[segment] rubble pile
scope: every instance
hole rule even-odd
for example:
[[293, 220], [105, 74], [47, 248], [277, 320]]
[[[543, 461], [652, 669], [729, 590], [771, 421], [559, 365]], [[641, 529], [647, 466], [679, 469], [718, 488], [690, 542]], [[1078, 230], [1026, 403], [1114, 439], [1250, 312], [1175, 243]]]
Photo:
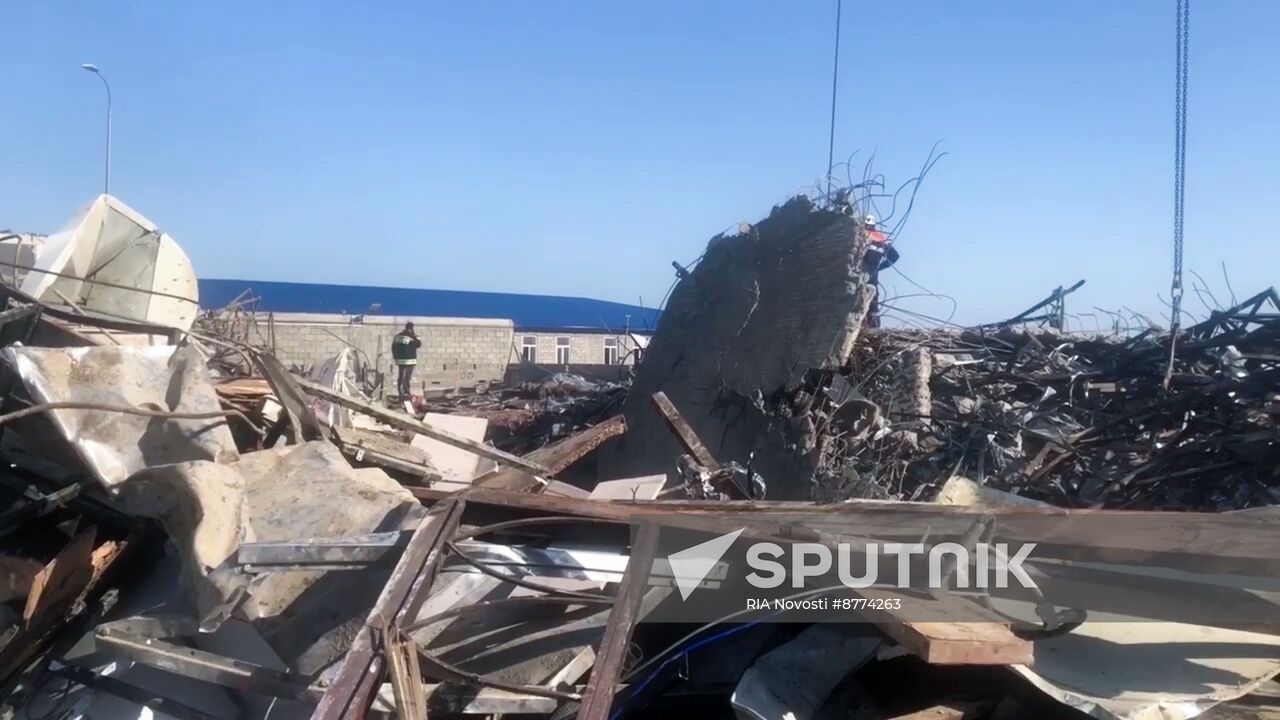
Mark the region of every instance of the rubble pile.
[[[822, 391], [826, 399], [813, 414], [815, 423], [823, 427], [824, 463], [844, 470], [843, 476], [873, 477], [889, 496], [930, 500], [948, 477], [959, 474], [994, 488], [1067, 507], [1217, 510], [1276, 504], [1280, 487], [1277, 421], [1280, 414], [1280, 317], [1273, 312], [1243, 314], [1237, 307], [1190, 329], [1176, 347], [1168, 391], [1162, 386], [1169, 359], [1168, 340], [1148, 332], [1134, 337], [1083, 336], [1018, 330], [935, 332], [874, 331], [866, 334], [852, 358], [849, 374]], [[913, 383], [921, 362], [929, 379], [922, 408]]]
[[[1280, 299], [1270, 290], [1176, 334], [1082, 335], [1031, 327], [1031, 312], [988, 327], [927, 331], [866, 327], [874, 290], [862, 265], [865, 228], [858, 215], [795, 198], [734, 235], [713, 238], [697, 268], [685, 269], [633, 382], [595, 382], [568, 374], [389, 407], [373, 398], [357, 357], [347, 350], [306, 374], [288, 371], [273, 355], [246, 297], [186, 328], [156, 324], [156, 311], [188, 323], [192, 310], [150, 301], [112, 318], [72, 262], [58, 262], [90, 308], [0, 287], [0, 682], [0, 717], [351, 718], [534, 717], [603, 720], [660, 716], [808, 720], [853, 718], [1188, 720], [1224, 704], [1231, 713], [1268, 705], [1280, 667], [1280, 540], [1274, 512], [1280, 433]], [[113, 238], [77, 231], [98, 252], [110, 244], [147, 278], [158, 237]], [[768, 585], [751, 558], [791, 556]], [[166, 294], [149, 282], [119, 293]]]

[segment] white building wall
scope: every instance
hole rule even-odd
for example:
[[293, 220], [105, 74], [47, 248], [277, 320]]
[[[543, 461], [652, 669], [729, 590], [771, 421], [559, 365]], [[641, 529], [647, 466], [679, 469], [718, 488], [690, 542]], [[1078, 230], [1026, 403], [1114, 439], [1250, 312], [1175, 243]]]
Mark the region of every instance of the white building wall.
[[557, 352], [557, 339], [565, 339], [569, 340], [569, 364], [582, 364], [601, 365], [605, 364], [605, 347], [606, 338], [615, 340], [618, 348], [618, 358], [621, 364], [634, 364], [636, 343], [630, 335], [604, 333], [527, 331], [514, 330], [513, 352], [509, 361], [514, 364], [520, 361], [525, 338], [534, 338], [536, 349], [536, 364], [545, 365], [558, 365]]

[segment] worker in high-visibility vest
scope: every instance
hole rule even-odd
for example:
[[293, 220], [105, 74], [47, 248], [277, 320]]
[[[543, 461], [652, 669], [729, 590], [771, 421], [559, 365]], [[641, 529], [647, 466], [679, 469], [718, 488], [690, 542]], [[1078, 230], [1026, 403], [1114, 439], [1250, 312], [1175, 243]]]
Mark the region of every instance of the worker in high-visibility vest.
[[892, 266], [899, 258], [899, 252], [893, 247], [891, 237], [877, 227], [876, 217], [867, 214], [864, 219], [867, 244], [863, 259], [863, 270], [874, 291], [866, 321], [867, 327], [879, 327], [879, 306], [878, 301], [879, 287], [878, 278], [879, 272]]
[[407, 322], [403, 330], [394, 336], [392, 342], [392, 358], [398, 369], [397, 386], [397, 392], [400, 400], [409, 400], [412, 396], [411, 389], [411, 380], [414, 369], [417, 363], [417, 353], [422, 343], [415, 334], [413, 322]]

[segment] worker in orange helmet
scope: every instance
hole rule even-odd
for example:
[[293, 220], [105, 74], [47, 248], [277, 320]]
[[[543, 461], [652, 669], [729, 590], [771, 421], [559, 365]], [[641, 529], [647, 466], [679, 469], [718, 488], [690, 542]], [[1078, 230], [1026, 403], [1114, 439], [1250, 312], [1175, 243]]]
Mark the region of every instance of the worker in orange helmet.
[[872, 215], [866, 215], [863, 220], [867, 240], [867, 244], [863, 259], [863, 270], [874, 291], [866, 321], [867, 327], [879, 327], [879, 306], [878, 302], [879, 288], [878, 278], [879, 272], [892, 266], [899, 258], [899, 254], [892, 244], [892, 237], [878, 228], [876, 218]]

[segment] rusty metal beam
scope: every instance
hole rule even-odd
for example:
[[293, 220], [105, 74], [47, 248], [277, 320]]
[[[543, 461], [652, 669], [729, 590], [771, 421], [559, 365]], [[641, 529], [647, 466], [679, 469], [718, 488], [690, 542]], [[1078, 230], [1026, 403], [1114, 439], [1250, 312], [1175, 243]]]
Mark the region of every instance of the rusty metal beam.
[[318, 694], [306, 678], [253, 663], [219, 655], [195, 648], [186, 647], [157, 638], [147, 637], [109, 626], [101, 626], [95, 632], [95, 644], [113, 655], [173, 674], [219, 685], [241, 691], [276, 697], [306, 700], [312, 699]]
[[645, 524], [640, 527], [601, 642], [597, 661], [584, 692], [581, 707], [577, 716], [578, 720], [608, 720], [632, 633], [638, 618], [639, 610], [655, 555], [659, 533], [657, 525]]
[[665, 418], [674, 434], [686, 451], [690, 455], [702, 466], [712, 471], [718, 470], [721, 466], [700, 439], [696, 433], [676, 408], [664, 392], [658, 391], [651, 396], [652, 403], [657, 411]]
[[[625, 418], [619, 414], [587, 429], [535, 450], [523, 456], [524, 460], [546, 467], [551, 476], [561, 473], [603, 444], [608, 439], [625, 433], [627, 429]], [[542, 487], [526, 474], [504, 469], [476, 479], [474, 486], [523, 492], [536, 490]]]

